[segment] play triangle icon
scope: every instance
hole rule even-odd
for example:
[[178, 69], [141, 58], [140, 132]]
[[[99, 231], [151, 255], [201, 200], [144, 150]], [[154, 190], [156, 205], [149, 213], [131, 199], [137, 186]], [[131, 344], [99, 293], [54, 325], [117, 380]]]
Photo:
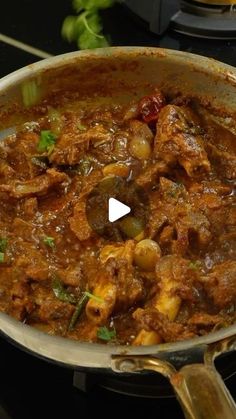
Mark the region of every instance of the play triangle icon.
[[110, 222], [114, 222], [118, 220], [131, 212], [131, 211], [130, 207], [117, 200], [113, 198], [110, 198], [109, 200], [108, 213], [108, 218]]

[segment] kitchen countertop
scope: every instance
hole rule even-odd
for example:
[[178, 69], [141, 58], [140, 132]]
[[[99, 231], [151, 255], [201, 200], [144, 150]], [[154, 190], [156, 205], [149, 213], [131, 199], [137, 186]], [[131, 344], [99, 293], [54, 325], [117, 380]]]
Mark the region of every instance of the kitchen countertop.
[[[21, 351], [0, 337], [0, 374], [1, 378], [0, 389], [0, 419], [35, 419], [45, 417], [74, 417], [89, 417], [99, 412], [105, 419], [109, 417], [115, 412], [117, 416], [122, 416], [126, 412], [132, 412], [132, 416], [138, 419], [154, 411], [155, 417], [171, 417], [175, 419], [182, 419], [183, 415], [176, 399], [154, 399], [132, 398], [96, 388], [85, 394], [74, 388], [72, 384], [73, 372], [69, 370], [47, 363]], [[55, 55], [75, 50], [77, 46], [68, 44], [61, 39], [60, 30], [62, 22], [65, 16], [72, 13], [70, 0], [42, 0], [38, 2], [31, 0], [12, 0], [1, 4], [0, 25], [0, 32], [5, 35], [44, 51], [49, 54]], [[109, 34], [113, 45], [159, 46], [166, 48], [179, 49], [190, 52], [209, 56], [236, 66], [236, 41], [221, 41], [192, 38], [169, 31], [163, 37], [158, 37], [150, 33], [118, 5], [113, 8], [102, 13], [105, 32]], [[0, 41], [0, 76], [3, 76], [21, 67], [39, 60], [38, 56]], [[226, 382], [232, 394], [236, 397], [236, 375]]]

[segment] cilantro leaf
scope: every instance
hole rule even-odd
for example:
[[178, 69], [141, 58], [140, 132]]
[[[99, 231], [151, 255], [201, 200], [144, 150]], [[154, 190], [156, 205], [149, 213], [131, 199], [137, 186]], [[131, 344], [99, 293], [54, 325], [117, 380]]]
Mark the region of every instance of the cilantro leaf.
[[78, 16], [69, 16], [64, 20], [61, 33], [63, 38], [69, 42], [76, 41], [79, 49], [90, 49], [104, 47], [108, 46], [109, 42], [103, 34], [102, 31], [103, 28], [99, 13], [99, 9], [105, 9], [110, 7], [116, 2], [113, 0], [73, 0], [73, 6], [75, 10], [78, 14]]
[[113, 6], [115, 2], [115, 0], [95, 0], [94, 3], [95, 3], [97, 8], [100, 9], [105, 9]]
[[83, 0], [73, 0], [73, 2], [72, 2], [74, 10], [78, 13], [84, 9], [84, 5], [83, 2], [84, 4]]
[[0, 263], [3, 263], [4, 261], [5, 254], [2, 252], [0, 252]]
[[104, 298], [103, 300], [102, 298], [91, 293], [87, 291], [85, 291], [84, 294], [86, 296], [90, 299], [92, 299], [100, 303], [103, 303], [104, 302]]
[[78, 39], [78, 47], [81, 49], [93, 49], [100, 48], [108, 46], [108, 42], [105, 37], [99, 38], [96, 37], [88, 31], [84, 31], [80, 36]]
[[116, 330], [114, 328], [109, 330], [106, 326], [101, 326], [103, 327], [99, 327], [97, 331], [97, 337], [102, 340], [107, 341], [109, 341], [115, 338], [116, 336]]
[[55, 243], [54, 240], [55, 240], [54, 238], [49, 236], [45, 236], [45, 239], [44, 237], [43, 241], [45, 245], [50, 247], [53, 248], [55, 247]]
[[62, 27], [61, 31], [62, 37], [68, 41], [69, 42], [75, 41], [77, 38], [77, 27], [76, 25], [77, 21], [77, 17], [75, 16], [67, 16], [64, 21]]
[[199, 269], [201, 265], [201, 261], [197, 260], [195, 261], [191, 261], [189, 264], [189, 268], [193, 270], [197, 270]]
[[56, 141], [56, 136], [49, 130], [42, 130], [40, 134], [40, 139], [37, 147], [39, 152], [46, 152], [51, 153], [55, 145]]
[[80, 123], [79, 124], [78, 122], [77, 127], [80, 131], [86, 131], [87, 127], [86, 129], [86, 126]]
[[0, 252], [4, 253], [7, 247], [8, 240], [6, 239], [8, 238], [1, 238], [0, 236]]

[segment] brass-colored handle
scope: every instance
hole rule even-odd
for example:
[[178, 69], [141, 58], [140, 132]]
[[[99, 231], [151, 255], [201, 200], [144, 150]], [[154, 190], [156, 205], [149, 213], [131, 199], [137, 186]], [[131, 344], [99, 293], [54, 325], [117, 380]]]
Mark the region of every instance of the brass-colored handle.
[[145, 355], [143, 356], [136, 356], [130, 355], [126, 356], [116, 355], [112, 356], [111, 367], [116, 372], [124, 372], [129, 373], [147, 370], [155, 371], [163, 375], [168, 378], [172, 385], [183, 410], [186, 419], [236, 419], [236, 406], [222, 379], [214, 367], [213, 360], [217, 353], [221, 348], [221, 353], [234, 347], [235, 343], [235, 337], [221, 342], [209, 348], [208, 357], [205, 364], [192, 364], [184, 366], [177, 372], [173, 365], [164, 360], [158, 359], [157, 357]]
[[186, 418], [197, 419], [236, 419], [236, 406], [222, 379], [213, 366], [201, 364], [186, 365], [178, 372], [171, 377], [170, 381], [174, 388], [178, 398], [183, 408]]

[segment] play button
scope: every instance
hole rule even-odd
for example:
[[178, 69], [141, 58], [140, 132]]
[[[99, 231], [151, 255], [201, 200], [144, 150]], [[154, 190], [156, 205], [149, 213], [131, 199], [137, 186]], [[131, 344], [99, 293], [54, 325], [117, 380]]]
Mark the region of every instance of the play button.
[[120, 219], [131, 212], [131, 208], [114, 198], [109, 198], [109, 199], [108, 218], [110, 222], [114, 222]]
[[95, 186], [88, 196], [86, 202], [86, 214], [88, 223], [94, 232], [107, 240], [116, 241], [123, 241], [129, 239], [139, 237], [145, 230], [149, 217], [149, 200], [146, 191], [133, 181], [129, 181], [118, 176], [110, 176], [103, 179]]

